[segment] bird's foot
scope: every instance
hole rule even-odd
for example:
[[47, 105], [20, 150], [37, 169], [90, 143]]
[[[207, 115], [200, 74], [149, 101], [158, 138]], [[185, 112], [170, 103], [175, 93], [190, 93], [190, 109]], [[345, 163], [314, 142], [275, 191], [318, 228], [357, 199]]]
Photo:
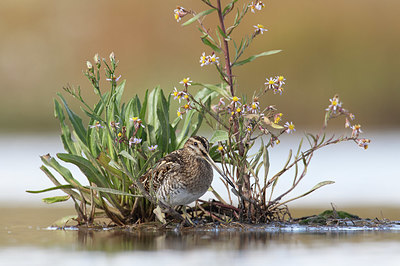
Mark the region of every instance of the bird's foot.
[[153, 212], [156, 216], [157, 220], [159, 220], [162, 224], [166, 224], [165, 215], [165, 214], [161, 208], [162, 207], [158, 206], [153, 210]]

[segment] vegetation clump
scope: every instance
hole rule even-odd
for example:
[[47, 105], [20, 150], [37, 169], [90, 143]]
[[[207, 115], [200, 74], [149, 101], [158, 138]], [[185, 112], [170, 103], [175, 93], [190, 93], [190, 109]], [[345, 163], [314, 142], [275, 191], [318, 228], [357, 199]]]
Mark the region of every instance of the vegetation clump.
[[[154, 195], [146, 191], [139, 180], [141, 176], [161, 158], [167, 154], [182, 147], [188, 138], [197, 134], [204, 123], [203, 130], [212, 133], [210, 155], [221, 167], [223, 172], [232, 181], [234, 188], [223, 179], [228, 195], [225, 199], [220, 196], [221, 192], [210, 188], [216, 200], [199, 202], [187, 211], [199, 224], [214, 221], [221, 223], [237, 222], [260, 223], [284, 220], [288, 212], [286, 205], [334, 181], [322, 181], [303, 194], [291, 198], [287, 197], [304, 178], [315, 152], [324, 147], [346, 141], [352, 141], [366, 150], [371, 140], [358, 137], [362, 133], [360, 124], [352, 124], [355, 115], [344, 109], [338, 95], [332, 97], [326, 111], [323, 126], [318, 134], [306, 133], [305, 138], [309, 146], [305, 149], [302, 139], [296, 151], [290, 150], [287, 161], [279, 172], [270, 174], [269, 150], [278, 145], [283, 134], [290, 134], [296, 131], [294, 123], [289, 120], [283, 122], [285, 117], [274, 105], [262, 103], [261, 99], [268, 94], [284, 95], [287, 79], [282, 75], [269, 75], [262, 86], [251, 95], [238, 95], [239, 87], [234, 70], [258, 58], [279, 53], [281, 50], [270, 50], [244, 58], [245, 51], [255, 39], [267, 33], [267, 29], [261, 24], [255, 24], [249, 35], [235, 41], [233, 34], [247, 15], [261, 13], [265, 6], [262, 1], [250, 1], [240, 4], [233, 0], [223, 7], [220, 0], [202, 0], [207, 9], [201, 12], [181, 7], [174, 9], [174, 18], [178, 22], [187, 17], [184, 27], [196, 22], [201, 33], [200, 39], [207, 50], [200, 53], [199, 67], [215, 68], [221, 80], [216, 84], [194, 81], [187, 77], [183, 78], [173, 90], [166, 93], [159, 87], [147, 92], [142, 100], [137, 96], [126, 102], [122, 101], [125, 83], [117, 72], [118, 61], [112, 52], [107, 60], [96, 54], [92, 62], [87, 62], [86, 74], [99, 100], [93, 107], [82, 97], [80, 88], [64, 87], [64, 91], [81, 103], [81, 108], [88, 122], [70, 108], [61, 93], [55, 101], [55, 116], [59, 119], [65, 152], [57, 154], [57, 158], [47, 155], [41, 157], [43, 164], [41, 169], [56, 186], [44, 190], [31, 192], [62, 191], [67, 195], [43, 199], [48, 203], [65, 201], [70, 199], [74, 202], [77, 213], [76, 221], [80, 224], [92, 224], [96, 218], [107, 217], [115, 224], [122, 225], [154, 221], [156, 217], [153, 211], [157, 204]], [[326, 137], [325, 130], [330, 120], [338, 117], [345, 117], [345, 127], [351, 129], [348, 136]], [[294, 169], [293, 182], [283, 193], [276, 195], [275, 189], [281, 177], [290, 170]], [[60, 164], [59, 160], [77, 166], [86, 177], [89, 184], [81, 184], [66, 167]], [[207, 17], [214, 15], [219, 19], [215, 28], [205, 25]], [[101, 79], [101, 68], [105, 68], [106, 82], [110, 85], [108, 90], [103, 89]], [[181, 105], [176, 111], [170, 111], [174, 101]], [[53, 175], [54, 170], [66, 181], [62, 182]]]

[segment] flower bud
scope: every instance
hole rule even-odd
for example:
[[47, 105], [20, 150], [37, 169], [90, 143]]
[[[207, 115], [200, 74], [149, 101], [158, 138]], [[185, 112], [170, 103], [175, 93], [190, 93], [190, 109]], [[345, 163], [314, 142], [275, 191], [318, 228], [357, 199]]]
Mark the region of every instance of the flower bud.
[[91, 62], [89, 61], [87, 61], [86, 63], [87, 65], [87, 67], [90, 71], [93, 67], [93, 66]]
[[94, 57], [94, 61], [96, 65], [100, 65], [101, 62], [99, 56], [97, 52]]
[[115, 56], [114, 52], [111, 52], [110, 56], [109, 57], [111, 62], [115, 62]]

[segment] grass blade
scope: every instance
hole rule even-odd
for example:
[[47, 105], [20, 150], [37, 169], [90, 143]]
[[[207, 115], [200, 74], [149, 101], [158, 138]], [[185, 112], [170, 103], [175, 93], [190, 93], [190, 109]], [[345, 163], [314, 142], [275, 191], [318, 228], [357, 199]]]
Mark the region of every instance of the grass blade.
[[202, 17], [212, 13], [213, 12], [217, 10], [213, 8], [213, 9], [206, 10], [201, 12], [197, 14], [193, 17], [182, 24], [182, 26], [187, 26], [191, 24], [196, 21]]

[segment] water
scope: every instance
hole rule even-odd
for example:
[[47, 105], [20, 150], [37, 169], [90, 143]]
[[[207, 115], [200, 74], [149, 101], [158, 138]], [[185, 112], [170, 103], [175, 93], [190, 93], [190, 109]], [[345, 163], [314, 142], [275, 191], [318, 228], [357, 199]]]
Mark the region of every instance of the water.
[[264, 265], [268, 263], [283, 265], [355, 265], [373, 265], [379, 262], [384, 265], [397, 265], [400, 254], [400, 231], [355, 230], [324, 230], [320, 228], [315, 228], [311, 230], [299, 227], [285, 228], [280, 230], [276, 228], [264, 230], [251, 230], [243, 232], [221, 229], [196, 232], [178, 231], [157, 232], [100, 230], [49, 230], [45, 221], [56, 219], [63, 215], [69, 214], [74, 210], [68, 209], [28, 208], [4, 209], [0, 209], [4, 215], [0, 223], [0, 265], [86, 265], [119, 265], [135, 263], [141, 265], [202, 265], [206, 263], [210, 265]]
[[[63, 151], [58, 136], [1, 136], [0, 141], [0, 176], [2, 184], [0, 190], [0, 265], [108, 265], [112, 264], [167, 265], [263, 265], [377, 265], [397, 265], [400, 258], [400, 230], [330, 230], [295, 228], [284, 230], [270, 230], [243, 232], [219, 230], [195, 232], [181, 232], [177, 231], [161, 232], [82, 231], [49, 230], [48, 226], [61, 217], [75, 213], [70, 204], [62, 204], [51, 207], [41, 204], [40, 198], [61, 193], [54, 192], [41, 195], [33, 195], [25, 193], [26, 189], [41, 189], [52, 185], [38, 168], [41, 164], [39, 156], [49, 152], [53, 155]], [[294, 216], [310, 215], [329, 208], [332, 201], [338, 208], [358, 214], [362, 217], [400, 219], [400, 198], [396, 189], [400, 186], [398, 165], [400, 143], [398, 139], [398, 132], [372, 135], [373, 143], [368, 151], [364, 151], [352, 145], [345, 144], [329, 148], [317, 154], [301, 187], [296, 190], [294, 196], [304, 192], [320, 181], [327, 179], [334, 180], [335, 184], [324, 188], [291, 205]], [[284, 142], [271, 151], [272, 172], [278, 171], [286, 159], [288, 147], [295, 148], [296, 142], [290, 141]], [[289, 177], [281, 181], [281, 186], [290, 181]], [[300, 208], [313, 208], [301, 212]], [[212, 186], [218, 186], [218, 178]], [[78, 170], [73, 170], [74, 174], [79, 175]]]

